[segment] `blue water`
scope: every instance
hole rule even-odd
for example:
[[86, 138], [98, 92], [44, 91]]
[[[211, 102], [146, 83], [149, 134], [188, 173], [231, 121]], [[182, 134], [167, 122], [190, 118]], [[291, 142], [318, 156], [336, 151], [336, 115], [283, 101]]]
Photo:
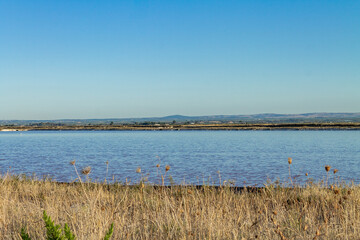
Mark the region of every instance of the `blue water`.
[[[40, 176], [47, 175], [59, 181], [73, 181], [77, 176], [73, 167], [68, 163], [75, 158], [78, 171], [87, 166], [91, 166], [92, 170], [89, 176], [92, 180], [103, 181], [106, 176], [106, 161], [109, 161], [108, 180], [139, 182], [140, 177], [147, 177], [151, 183], [159, 183], [159, 176], [157, 171], [164, 173], [165, 164], [171, 166], [166, 178], [171, 175], [175, 183], [190, 183], [194, 184], [213, 183], [219, 183], [219, 174], [222, 180], [232, 180], [237, 185], [256, 185], [261, 186], [269, 179], [273, 181], [278, 180], [285, 182], [289, 178], [287, 158], [292, 156], [293, 162], [291, 166], [292, 176], [300, 175], [294, 180], [303, 184], [307, 179], [305, 173], [316, 180], [322, 180], [326, 173], [324, 169], [324, 165], [329, 165], [340, 170], [336, 175], [343, 181], [360, 183], [360, 131], [32, 131], [28, 132], [0, 132], [0, 171], [3, 175], [8, 171], [14, 174], [23, 174]], [[138, 167], [142, 169], [141, 174], [135, 172]], [[161, 165], [159, 171], [156, 167], [157, 163]]]

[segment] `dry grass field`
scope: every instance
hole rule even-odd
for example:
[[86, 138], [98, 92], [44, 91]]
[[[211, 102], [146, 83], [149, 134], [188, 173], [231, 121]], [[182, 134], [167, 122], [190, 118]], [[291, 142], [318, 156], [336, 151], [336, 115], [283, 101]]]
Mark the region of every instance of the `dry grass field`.
[[[20, 230], [23, 226], [33, 239], [45, 239], [46, 232], [42, 218], [44, 209], [55, 223], [63, 226], [66, 222], [78, 239], [102, 239], [109, 226], [114, 222], [114, 231], [112, 239], [300, 239], [360, 239], [360, 188], [356, 186], [349, 186], [330, 183], [309, 184], [305, 186], [295, 186], [288, 183], [287, 187], [271, 184], [264, 187], [251, 190], [236, 191], [228, 186], [203, 186], [199, 188], [192, 186], [174, 186], [170, 187], [156, 186], [140, 182], [136, 185], [129, 186], [115, 183], [91, 183], [86, 181], [66, 184], [59, 183], [48, 180], [37, 180], [6, 174], [0, 178], [0, 239], [21, 239]], [[333, 169], [327, 169], [329, 174], [333, 175]]]

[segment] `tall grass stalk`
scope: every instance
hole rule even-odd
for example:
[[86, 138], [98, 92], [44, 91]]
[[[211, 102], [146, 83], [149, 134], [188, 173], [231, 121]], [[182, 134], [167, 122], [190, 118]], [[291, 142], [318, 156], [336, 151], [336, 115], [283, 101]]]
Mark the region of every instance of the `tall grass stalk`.
[[288, 160], [289, 176], [289, 178], [292, 186], [294, 186], [291, 175], [291, 171], [290, 167], [292, 163], [292, 158], [289, 157]]

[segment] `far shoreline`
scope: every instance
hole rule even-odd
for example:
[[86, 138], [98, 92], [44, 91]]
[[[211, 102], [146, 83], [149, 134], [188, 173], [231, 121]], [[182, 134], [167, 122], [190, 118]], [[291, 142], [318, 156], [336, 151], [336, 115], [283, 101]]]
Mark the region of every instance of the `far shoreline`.
[[257, 130], [265, 131], [266, 130], [360, 130], [360, 123], [347, 123], [342, 122], [338, 123], [260, 123], [238, 124], [166, 124], [168, 123], [160, 124], [127, 124], [111, 125], [107, 124], [89, 125], [47, 125], [41, 126], [37, 125], [33, 126], [24, 125], [20, 126], [0, 126], [0, 131], [4, 132], [25, 131], [41, 131], [45, 130], [52, 131], [82, 131], [86, 130], [99, 131], [177, 131], [184, 130], [188, 131], [195, 130], [205, 130], [209, 131], [228, 130], [236, 131]]

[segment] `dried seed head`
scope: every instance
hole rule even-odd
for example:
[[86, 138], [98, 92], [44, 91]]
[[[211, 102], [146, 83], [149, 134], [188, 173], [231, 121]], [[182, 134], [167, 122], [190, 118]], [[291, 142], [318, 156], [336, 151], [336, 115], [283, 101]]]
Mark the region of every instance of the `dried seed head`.
[[330, 165], [326, 165], [325, 168], [326, 172], [329, 172], [331, 168], [331, 166]]
[[277, 215], [277, 211], [274, 210], [273, 213], [275, 215]]
[[83, 175], [87, 175], [90, 174], [91, 170], [91, 168], [92, 167], [88, 166], [84, 168], [83, 168], [81, 172]]
[[168, 165], [166, 165], [165, 170], [166, 172], [170, 170], [170, 166]]
[[305, 173], [305, 176], [308, 176], [308, 173]]
[[349, 196], [351, 194], [351, 190], [348, 190], [347, 193]]
[[337, 188], [335, 188], [334, 191], [335, 194], [339, 194], [339, 189]]
[[105, 162], [107, 166], [109, 163], [109, 161], [108, 161]]
[[159, 168], [160, 166], [160, 164], [157, 164], [156, 167]]
[[141, 173], [141, 168], [139, 166], [136, 170], [136, 173]]
[[188, 194], [192, 194], [192, 192], [189, 188], [187, 191]]
[[335, 175], [338, 171], [338, 169], [334, 169], [333, 173], [334, 172]]
[[289, 166], [292, 162], [292, 158], [290, 157], [289, 156], [288, 160]]
[[334, 186], [332, 185], [330, 187], [332, 191], [334, 188]]
[[75, 160], [71, 161], [70, 162], [71, 165], [75, 165]]

